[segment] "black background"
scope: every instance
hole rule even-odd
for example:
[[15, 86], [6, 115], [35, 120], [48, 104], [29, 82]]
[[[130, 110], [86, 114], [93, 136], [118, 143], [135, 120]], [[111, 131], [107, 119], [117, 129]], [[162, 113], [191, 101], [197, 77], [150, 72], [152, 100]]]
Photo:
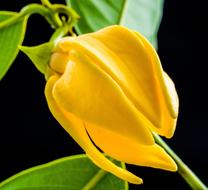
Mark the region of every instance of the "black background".
[[[174, 81], [180, 98], [180, 113], [176, 132], [173, 138], [167, 142], [204, 182], [208, 185], [208, 154], [207, 95], [207, 74], [206, 69], [207, 59], [205, 59], [206, 51], [202, 46], [204, 38], [203, 34], [204, 30], [200, 25], [194, 31], [193, 23], [199, 16], [204, 14], [201, 7], [196, 4], [192, 7], [192, 1], [166, 0], [164, 8], [164, 15], [158, 35], [159, 47], [158, 51], [164, 68]], [[45, 79], [35, 68], [25, 55], [20, 52], [15, 62], [5, 77], [0, 83], [0, 181], [24, 169], [53, 160], [58, 158], [83, 152], [78, 146], [59, 125], [51, 115], [47, 107], [44, 94]], [[191, 190], [188, 186], [177, 173], [173, 173], [155, 169], [131, 166], [127, 168], [144, 179], [144, 185], [138, 186], [131, 185], [129, 189], [134, 189], [187, 190]], [[53, 31], [44, 19], [41, 16], [35, 15], [29, 19], [24, 45], [36, 45], [47, 41]], [[40, 2], [36, 0], [31, 1], [23, 0], [19, 1], [9, 0], [4, 0], [0, 2], [0, 10], [19, 11], [22, 7], [30, 2]], [[52, 2], [63, 2], [58, 0]]]

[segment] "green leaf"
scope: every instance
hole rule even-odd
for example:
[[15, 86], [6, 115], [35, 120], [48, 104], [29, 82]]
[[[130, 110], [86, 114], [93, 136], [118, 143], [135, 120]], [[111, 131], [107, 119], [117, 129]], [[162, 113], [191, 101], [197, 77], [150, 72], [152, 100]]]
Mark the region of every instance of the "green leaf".
[[92, 32], [107, 26], [116, 24], [119, 25], [123, 25], [129, 28], [139, 32], [146, 36], [152, 44], [156, 47], [157, 41], [157, 33], [161, 18], [162, 14], [163, 6], [163, 0], [66, 0], [67, 4], [71, 6], [75, 9], [81, 17], [76, 27], [77, 33], [82, 34]]
[[[12, 63], [16, 57], [19, 51], [18, 49], [18, 45], [22, 44], [24, 37], [26, 28], [26, 24], [27, 18], [24, 19], [16, 23], [6, 27], [2, 28], [0, 28], [0, 72], [0, 80], [2, 79], [8, 70]], [[0, 22], [5, 21], [5, 20], [17, 15], [17, 13], [5, 11], [1, 11], [0, 14]]]
[[[0, 184], [0, 190], [88, 190], [128, 190], [128, 184], [122, 180], [109, 173], [103, 171], [102, 179], [101, 177], [100, 180], [96, 180], [98, 175], [102, 174], [102, 170], [96, 166], [88, 159], [86, 155], [83, 154], [81, 155], [72, 156], [59, 159], [46, 164], [31, 168], [21, 172], [10, 178], [1, 183]], [[97, 181], [96, 186], [90, 189], [86, 188], [86, 185], [93, 181]]]
[[49, 42], [36, 46], [31, 47], [23, 46], [19, 46], [19, 49], [25, 53], [31, 60], [39, 71], [44, 74], [45, 74], [48, 63], [51, 56], [52, 51], [54, 47], [54, 42]]

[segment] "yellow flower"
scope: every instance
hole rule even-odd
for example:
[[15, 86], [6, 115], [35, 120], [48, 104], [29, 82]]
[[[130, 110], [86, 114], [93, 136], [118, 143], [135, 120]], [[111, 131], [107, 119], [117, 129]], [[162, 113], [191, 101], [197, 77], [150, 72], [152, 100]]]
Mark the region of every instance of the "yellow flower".
[[57, 45], [51, 58], [48, 70], [49, 79], [48, 79], [45, 91], [46, 96], [49, 107], [52, 113], [62, 126], [83, 149], [93, 162], [101, 168], [112, 173], [121, 178], [129, 182], [137, 184], [142, 183], [142, 179], [136, 176], [128, 171], [117, 166], [105, 157], [96, 147], [97, 146], [105, 153], [111, 157], [129, 164], [159, 168], [172, 171], [176, 171], [177, 167], [175, 163], [165, 151], [155, 143], [152, 132], [156, 132], [160, 135], [170, 138], [174, 133], [178, 112], [178, 99], [173, 82], [163, 70], [156, 52], [144, 37], [140, 34], [121, 26], [110, 26], [99, 31], [92, 33], [75, 37], [67, 37], [60, 40]]

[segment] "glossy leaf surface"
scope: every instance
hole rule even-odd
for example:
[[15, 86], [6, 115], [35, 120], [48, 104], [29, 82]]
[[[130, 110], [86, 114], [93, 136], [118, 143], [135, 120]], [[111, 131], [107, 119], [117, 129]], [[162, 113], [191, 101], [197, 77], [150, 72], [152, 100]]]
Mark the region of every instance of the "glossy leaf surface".
[[161, 18], [162, 14], [163, 6], [163, 0], [66, 0], [68, 4], [72, 6], [78, 13], [81, 17], [76, 28], [77, 32], [80, 34], [92, 32], [107, 26], [112, 25], [123, 25], [129, 28], [142, 33], [143, 35], [147, 37], [150, 42], [156, 47], [157, 41], [157, 33]]
[[[94, 179], [100, 170], [100, 168], [96, 167], [87, 157], [84, 153], [83, 155], [72, 156], [59, 159], [46, 164], [31, 168], [17, 174], [8, 179], [0, 184], [0, 190], [80, 190], [84, 188], [89, 182]], [[92, 188], [92, 190], [105, 190], [109, 189], [116, 190], [128, 190], [127, 183], [120, 179], [109, 173], [106, 173], [103, 177], [98, 180], [95, 187]]]
[[[24, 19], [16, 23], [3, 28], [0, 28], [0, 80], [1, 80], [8, 70], [10, 66], [11, 66], [19, 51], [18, 46], [22, 44], [24, 38], [26, 26], [26, 22], [27, 18]], [[17, 13], [5, 11], [1, 11], [0, 14], [0, 22], [2, 22], [16, 15]]]

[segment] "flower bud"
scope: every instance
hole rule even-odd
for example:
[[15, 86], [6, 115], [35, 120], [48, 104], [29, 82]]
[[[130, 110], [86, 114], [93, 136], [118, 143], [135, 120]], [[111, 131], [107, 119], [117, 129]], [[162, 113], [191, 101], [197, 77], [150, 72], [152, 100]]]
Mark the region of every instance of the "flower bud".
[[123, 179], [136, 184], [142, 183], [142, 179], [123, 169], [115, 165], [102, 154], [96, 147], [98, 147], [109, 156], [115, 159], [130, 164], [159, 168], [172, 171], [176, 171], [177, 167], [175, 163], [169, 155], [159, 146], [155, 142], [151, 132], [155, 132], [168, 138], [172, 137], [174, 132], [178, 113], [178, 97], [173, 82], [163, 70], [156, 51], [142, 35], [124, 27], [115, 25], [103, 29], [96, 32], [76, 37], [67, 37], [60, 40], [55, 49], [50, 61], [49, 66], [56, 74], [52, 74], [48, 79], [45, 91], [47, 102], [52, 113], [62, 126], [74, 139], [79, 144], [94, 163], [103, 169], [108, 171]]

